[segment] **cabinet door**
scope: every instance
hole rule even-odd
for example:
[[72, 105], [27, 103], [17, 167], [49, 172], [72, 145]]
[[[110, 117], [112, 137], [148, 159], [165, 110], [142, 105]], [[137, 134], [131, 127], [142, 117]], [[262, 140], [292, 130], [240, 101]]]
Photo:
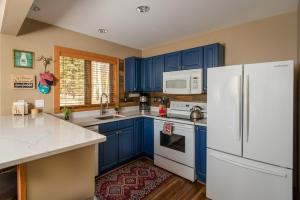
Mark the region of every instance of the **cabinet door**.
[[203, 81], [203, 89], [205, 93], [207, 90], [207, 68], [221, 66], [225, 65], [224, 64], [224, 47], [220, 44], [212, 44], [204, 47], [204, 56]]
[[164, 63], [164, 56], [155, 56], [154, 58], [153, 56], [152, 79], [152, 91], [159, 92], [161, 92], [163, 89], [163, 81]]
[[143, 128], [144, 122], [143, 118], [138, 118], [134, 120], [134, 128], [133, 145], [133, 152], [134, 156], [141, 154], [143, 150]]
[[143, 58], [142, 76], [142, 90], [146, 92], [150, 92], [152, 89], [151, 85], [152, 75], [152, 67], [153, 63], [152, 62], [152, 58], [145, 58], [144, 60]]
[[206, 181], [206, 154], [207, 134], [206, 127], [200, 126], [196, 126], [195, 134], [195, 140], [196, 160], [195, 158], [196, 164], [196, 171], [197, 179], [202, 182], [205, 183]]
[[188, 49], [183, 51], [182, 52], [182, 68], [183, 70], [196, 69], [203, 68], [203, 48], [199, 47], [197, 48]]
[[140, 91], [141, 89], [141, 58], [134, 57], [130, 57], [125, 59], [125, 91], [128, 92], [133, 92]]
[[165, 55], [165, 72], [173, 71], [177, 71], [181, 69], [181, 51], [177, 52], [170, 53]]
[[130, 92], [134, 90], [135, 80], [135, 62], [134, 57], [130, 57], [125, 59], [125, 90], [126, 92]]
[[99, 172], [102, 173], [110, 169], [111, 169], [118, 164], [118, 138], [116, 132], [110, 132], [106, 133], [103, 134], [105, 134], [107, 138], [106, 142], [100, 144], [99, 147]]
[[144, 121], [144, 129], [143, 134], [144, 132], [143, 143], [143, 152], [148, 156], [152, 158], [154, 157], [154, 123], [153, 119], [149, 118], [145, 118]]
[[118, 131], [117, 130], [119, 142], [119, 162], [123, 162], [127, 160], [128, 160], [133, 157], [133, 129], [131, 126], [130, 128], [122, 129]]
[[135, 61], [134, 76], [134, 91], [140, 91], [142, 87], [141, 86], [141, 58], [136, 58]]

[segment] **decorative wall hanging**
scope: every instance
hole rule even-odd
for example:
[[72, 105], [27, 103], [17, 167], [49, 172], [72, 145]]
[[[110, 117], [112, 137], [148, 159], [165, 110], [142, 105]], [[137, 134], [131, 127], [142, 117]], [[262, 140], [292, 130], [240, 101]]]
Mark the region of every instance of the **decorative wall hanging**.
[[18, 50], [13, 50], [14, 54], [14, 65], [15, 67], [24, 68], [33, 68], [34, 54], [33, 52]]
[[44, 66], [44, 72], [42, 73], [40, 73], [40, 79], [38, 84], [38, 88], [39, 92], [43, 94], [47, 94], [49, 93], [51, 89], [51, 85], [53, 85], [53, 75], [48, 71], [47, 70], [47, 65], [51, 64], [52, 58], [47, 58], [43, 56], [42, 56], [38, 58], [38, 61], [42, 61], [42, 63]]
[[36, 82], [34, 81], [36, 80], [34, 75], [11, 75], [11, 80], [12, 88], [15, 89], [35, 89]]

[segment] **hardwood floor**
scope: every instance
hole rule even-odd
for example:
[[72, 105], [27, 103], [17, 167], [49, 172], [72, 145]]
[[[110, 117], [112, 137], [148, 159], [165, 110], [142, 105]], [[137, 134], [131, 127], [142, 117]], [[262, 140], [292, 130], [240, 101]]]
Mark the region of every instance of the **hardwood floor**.
[[[145, 198], [147, 200], [207, 200], [205, 191], [206, 191], [205, 185], [197, 182], [192, 183], [192, 182], [180, 177], [174, 174], [171, 178], [164, 183], [158, 188]], [[153, 161], [147, 159], [147, 162], [153, 164]], [[142, 158], [140, 159], [144, 159], [146, 158]]]
[[189, 181], [175, 175], [172, 177], [163, 184], [144, 199], [149, 200], [166, 200], [170, 199], [175, 200], [209, 200], [206, 198], [205, 191], [205, 185], [202, 184], [197, 182], [193, 183]]

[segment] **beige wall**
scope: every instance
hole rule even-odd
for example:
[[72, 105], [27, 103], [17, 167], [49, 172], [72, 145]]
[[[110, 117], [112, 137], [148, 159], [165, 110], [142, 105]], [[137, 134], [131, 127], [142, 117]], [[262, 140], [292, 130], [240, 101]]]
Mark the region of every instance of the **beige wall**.
[[177, 50], [180, 50], [212, 43], [219, 42], [225, 45], [225, 61], [226, 65], [271, 61], [280, 60], [292, 59], [296, 60], [297, 56], [297, 12], [281, 15], [261, 20], [214, 32], [203, 35], [199, 35], [188, 39], [181, 40], [171, 43], [162, 45], [149, 49], [143, 50], [142, 55], [145, 57], [161, 54]]
[[[58, 45], [97, 53], [122, 58], [129, 56], [141, 56], [141, 51], [114, 43], [91, 37], [81, 34], [60, 28], [41, 23], [33, 20], [27, 19], [23, 25], [18, 37], [2, 34], [0, 34], [0, 58], [6, 58], [0, 60], [0, 68], [1, 72], [0, 81], [0, 90], [1, 94], [0, 103], [0, 114], [10, 114], [12, 102], [19, 99], [23, 99], [29, 102], [33, 103], [35, 99], [45, 99], [45, 111], [53, 111], [53, 91], [47, 95], [40, 94], [37, 90], [26, 91], [22, 90], [12, 90], [9, 84], [11, 74], [33, 74], [37, 76], [43, 69], [41, 63], [35, 61], [34, 69], [28, 69], [14, 68], [13, 63], [13, 49], [17, 49], [31, 51], [35, 52], [36, 57], [41, 55], [53, 57], [54, 49], [54, 45]], [[53, 73], [53, 64], [48, 68]]]
[[[24, 99], [32, 103], [36, 99], [45, 99], [45, 111], [53, 111], [53, 91], [48, 95], [42, 95], [36, 90], [31, 91], [13, 90], [9, 86], [11, 74], [33, 74], [38, 75], [43, 69], [40, 63], [36, 62], [34, 69], [17, 69], [13, 67], [13, 57], [12, 50], [17, 49], [33, 51], [36, 55], [53, 56], [53, 49], [54, 45], [59, 45], [72, 48], [79, 49], [122, 58], [133, 55], [146, 57], [203, 45], [218, 42], [222, 43], [226, 46], [225, 55], [225, 61], [226, 65], [292, 59], [297, 61], [297, 13], [294, 12], [261, 20], [214, 32], [182, 40], [148, 49], [142, 51], [91, 37], [31, 20], [27, 19], [20, 32], [18, 37], [0, 34], [0, 58], [6, 58], [0, 60], [0, 68], [1, 72], [0, 81], [0, 91], [1, 95], [0, 102], [0, 113], [8, 115], [11, 111], [11, 106], [12, 102], [18, 99]], [[49, 68], [53, 73], [53, 64]]]

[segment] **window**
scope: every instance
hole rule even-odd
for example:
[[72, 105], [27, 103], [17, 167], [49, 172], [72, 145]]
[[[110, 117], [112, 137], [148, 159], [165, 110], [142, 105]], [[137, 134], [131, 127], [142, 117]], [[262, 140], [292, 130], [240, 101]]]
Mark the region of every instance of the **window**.
[[61, 47], [55, 47], [55, 77], [58, 79], [55, 86], [55, 100], [54, 102], [55, 112], [59, 112], [64, 107], [70, 107], [76, 110], [82, 110], [99, 109], [99, 105], [102, 97], [102, 102], [104, 103], [108, 102], [111, 107], [118, 104], [117, 98], [118, 90], [118, 59], [111, 57], [85, 52], [75, 50]]
[[84, 105], [85, 103], [85, 83], [86, 85], [85, 76], [85, 60], [75, 58], [60, 56], [60, 106], [73, 106]]
[[107, 63], [92, 61], [91, 67], [92, 71], [91, 69], [92, 93], [92, 104], [100, 104], [100, 99], [102, 94], [104, 93], [108, 95], [108, 99], [105, 95], [103, 98], [104, 103], [105, 102], [107, 101], [110, 103], [112, 99], [110, 98], [111, 90], [110, 84], [111, 76], [111, 67], [109, 63]]

